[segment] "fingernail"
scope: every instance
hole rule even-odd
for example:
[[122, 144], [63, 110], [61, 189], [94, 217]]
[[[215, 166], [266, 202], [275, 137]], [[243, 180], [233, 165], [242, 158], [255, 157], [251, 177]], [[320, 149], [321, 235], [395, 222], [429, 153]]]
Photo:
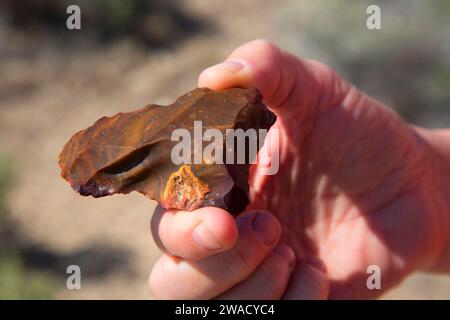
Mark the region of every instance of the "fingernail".
[[284, 244], [278, 244], [274, 250], [276, 253], [284, 257], [288, 263], [289, 268], [291, 271], [295, 268], [296, 262], [296, 258], [295, 254], [291, 248], [288, 245]]
[[196, 242], [201, 246], [210, 250], [216, 250], [221, 248], [222, 247], [220, 243], [219, 243], [214, 235], [206, 225], [205, 223], [201, 223], [194, 229], [193, 233], [193, 237]]
[[233, 73], [243, 69], [244, 65], [240, 62], [236, 61], [226, 61], [215, 65], [210, 68], [213, 69], [220, 69], [221, 71], [225, 71]]
[[279, 233], [278, 226], [274, 220], [270, 215], [266, 213], [261, 212], [256, 214], [252, 222], [252, 227], [254, 231], [258, 237], [264, 244], [269, 245], [273, 244], [277, 240]]

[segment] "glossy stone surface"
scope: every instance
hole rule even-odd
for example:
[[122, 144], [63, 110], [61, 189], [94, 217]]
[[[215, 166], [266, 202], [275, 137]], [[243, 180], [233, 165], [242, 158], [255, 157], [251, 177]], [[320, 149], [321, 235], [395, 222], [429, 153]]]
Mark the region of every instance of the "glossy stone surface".
[[[249, 161], [244, 164], [219, 164], [203, 159], [201, 163], [193, 164], [174, 164], [171, 158], [171, 153], [178, 141], [171, 141], [172, 132], [178, 128], [186, 128], [194, 138], [194, 121], [202, 121], [203, 132], [210, 128], [219, 129], [226, 137], [226, 129], [269, 129], [276, 119], [275, 115], [265, 107], [258, 92], [252, 89], [233, 88], [221, 91], [214, 91], [204, 88], [198, 88], [178, 98], [170, 106], [149, 105], [133, 112], [117, 114], [111, 117], [104, 117], [95, 122], [92, 126], [75, 134], [64, 147], [59, 158], [63, 178], [69, 182], [74, 190], [85, 196], [99, 197], [119, 193], [127, 193], [137, 191], [158, 202], [164, 207], [170, 209], [191, 210], [207, 206], [216, 206], [235, 214], [243, 211], [248, 203], [248, 177]], [[202, 141], [202, 146], [206, 147], [211, 141]], [[225, 139], [219, 142], [225, 149]], [[194, 146], [193, 155], [197, 152]]]

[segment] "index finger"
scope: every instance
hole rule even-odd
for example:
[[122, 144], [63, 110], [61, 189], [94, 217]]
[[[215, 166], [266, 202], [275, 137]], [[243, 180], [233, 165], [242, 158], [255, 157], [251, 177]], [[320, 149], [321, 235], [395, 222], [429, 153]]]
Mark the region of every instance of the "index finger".
[[[234, 50], [224, 62], [211, 67], [205, 70], [199, 75], [198, 87], [207, 87], [214, 90], [221, 90], [233, 87], [252, 88], [258, 89], [263, 96], [265, 104], [280, 117], [291, 121], [300, 117], [306, 117], [314, 109], [323, 87], [328, 86], [332, 88], [335, 83], [336, 75], [329, 68], [315, 61], [302, 59], [282, 50], [275, 45], [265, 40], [257, 40], [246, 43]], [[296, 117], [292, 116], [294, 111]]]

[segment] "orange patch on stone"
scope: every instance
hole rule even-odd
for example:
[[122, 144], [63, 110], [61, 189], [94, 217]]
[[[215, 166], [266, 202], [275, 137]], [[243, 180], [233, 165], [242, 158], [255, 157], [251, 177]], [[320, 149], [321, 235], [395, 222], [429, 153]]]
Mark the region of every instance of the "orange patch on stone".
[[175, 209], [191, 211], [199, 208], [206, 194], [209, 190], [208, 186], [195, 176], [189, 165], [182, 165], [177, 171], [172, 173], [169, 177], [162, 196], [161, 199], [161, 204], [167, 209]]

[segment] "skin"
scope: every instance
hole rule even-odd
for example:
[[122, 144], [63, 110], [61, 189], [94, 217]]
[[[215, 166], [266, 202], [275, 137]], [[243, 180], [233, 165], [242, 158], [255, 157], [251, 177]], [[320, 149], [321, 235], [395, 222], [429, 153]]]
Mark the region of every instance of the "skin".
[[[154, 297], [162, 299], [280, 299], [375, 298], [398, 283], [414, 270], [450, 272], [450, 204], [448, 199], [450, 163], [450, 134], [447, 130], [432, 131], [408, 125], [392, 110], [366, 95], [344, 80], [331, 69], [316, 61], [300, 59], [264, 40], [256, 40], [240, 46], [222, 63], [207, 69], [200, 74], [198, 86], [217, 90], [237, 86], [257, 89], [263, 94], [265, 104], [279, 117], [272, 129], [279, 129], [279, 139], [265, 144], [264, 148], [280, 150], [280, 167], [276, 176], [261, 175], [260, 165], [252, 165], [250, 179], [251, 203], [247, 211], [235, 219], [226, 211], [216, 208], [204, 208], [190, 212], [173, 212], [157, 207], [151, 223], [153, 237], [164, 253], [151, 272], [149, 282]], [[368, 265], [377, 265], [381, 272], [381, 290], [369, 290], [366, 286]]]

